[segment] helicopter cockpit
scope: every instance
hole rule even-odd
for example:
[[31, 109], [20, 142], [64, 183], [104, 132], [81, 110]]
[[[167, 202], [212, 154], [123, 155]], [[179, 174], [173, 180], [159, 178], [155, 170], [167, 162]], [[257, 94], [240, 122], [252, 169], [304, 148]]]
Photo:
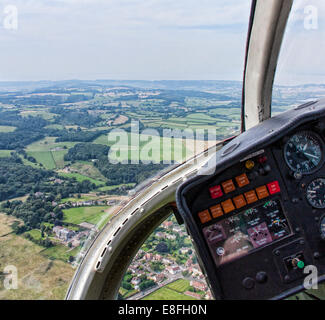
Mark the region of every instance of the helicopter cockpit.
[[271, 117], [272, 94], [274, 79], [282, 42], [293, 1], [284, 0], [252, 1], [245, 65], [242, 116], [242, 134], [222, 142], [167, 172], [123, 207], [114, 223], [102, 231], [91, 245], [76, 273], [67, 294], [67, 299], [115, 299], [122, 277], [135, 254], [150, 233], [173, 212], [179, 224], [185, 224], [187, 232], [191, 237], [198, 256], [199, 263], [215, 299], [282, 299], [307, 289], [306, 278], [312, 271], [316, 271], [316, 278], [312, 278], [312, 284], [324, 282], [325, 275], [325, 100], [311, 100], [293, 109]]

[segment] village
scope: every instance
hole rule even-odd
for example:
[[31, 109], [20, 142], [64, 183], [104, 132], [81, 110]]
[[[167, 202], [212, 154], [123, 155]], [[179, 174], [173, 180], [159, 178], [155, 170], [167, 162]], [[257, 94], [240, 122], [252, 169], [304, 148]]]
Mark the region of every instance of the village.
[[[122, 283], [126, 288], [132, 286], [131, 292], [134, 293], [127, 298], [131, 300], [141, 299], [160, 289], [169, 284], [181, 279], [186, 280], [189, 284], [188, 289], [183, 292], [185, 301], [186, 296], [199, 300], [205, 299], [208, 300], [212, 299], [211, 293], [206, 283], [205, 278], [198, 263], [193, 247], [183, 226], [179, 226], [175, 221], [173, 217], [165, 221], [147, 241], [139, 251], [130, 266]], [[165, 250], [170, 252], [160, 252]], [[125, 281], [130, 283], [125, 285]], [[167, 248], [162, 244], [166, 244]]]

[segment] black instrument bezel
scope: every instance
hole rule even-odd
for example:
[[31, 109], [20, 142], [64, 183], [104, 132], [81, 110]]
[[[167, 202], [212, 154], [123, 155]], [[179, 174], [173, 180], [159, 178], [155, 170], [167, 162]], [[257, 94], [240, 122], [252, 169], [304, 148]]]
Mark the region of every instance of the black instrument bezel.
[[[325, 162], [325, 154], [324, 156], [325, 145], [324, 141], [319, 133], [315, 131], [311, 130], [298, 130], [287, 138], [283, 148], [283, 157], [286, 164], [289, 169], [290, 170], [296, 173], [296, 172], [301, 174], [304, 176], [312, 175], [313, 174], [320, 170], [323, 166]], [[291, 138], [298, 134], [303, 134], [301, 133], [306, 133], [316, 138], [320, 144], [321, 152], [322, 157], [320, 162], [315, 168], [310, 171], [306, 172], [301, 172], [292, 168], [292, 167], [288, 162], [286, 154], [287, 147], [289, 143]]]

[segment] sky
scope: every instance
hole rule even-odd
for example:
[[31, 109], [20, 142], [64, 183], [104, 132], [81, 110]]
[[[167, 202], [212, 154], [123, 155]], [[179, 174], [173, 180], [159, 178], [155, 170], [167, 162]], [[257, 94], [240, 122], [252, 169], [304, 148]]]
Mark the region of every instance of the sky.
[[[250, 0], [56, 0], [1, 0], [0, 5], [0, 81], [22, 80], [106, 79], [145, 80], [242, 80], [244, 64], [244, 58], [250, 8]], [[290, 25], [292, 30], [285, 42], [285, 52], [281, 54], [277, 82], [307, 81], [318, 77], [322, 78], [325, 70], [320, 59], [314, 59], [315, 52], [319, 55], [319, 35], [323, 35], [320, 27], [312, 33], [300, 30], [304, 17], [302, 8], [308, 3], [317, 2], [321, 9], [325, 6], [323, 0], [294, 0], [301, 3], [296, 9]], [[4, 11], [7, 5], [16, 6], [18, 15], [18, 30], [9, 30], [3, 27], [6, 16]], [[300, 57], [296, 51], [307, 41], [310, 45], [307, 55]]]

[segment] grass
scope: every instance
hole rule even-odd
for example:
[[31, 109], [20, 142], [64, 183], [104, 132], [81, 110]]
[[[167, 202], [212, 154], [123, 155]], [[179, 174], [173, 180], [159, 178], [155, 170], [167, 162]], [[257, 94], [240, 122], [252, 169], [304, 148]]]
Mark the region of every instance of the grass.
[[99, 188], [98, 187], [98, 191], [103, 191], [103, 192], [107, 191], [111, 191], [122, 187], [133, 187], [137, 184], [133, 183], [128, 183], [130, 184], [123, 184], [117, 185], [107, 186]]
[[12, 150], [0, 150], [0, 157], [10, 157], [11, 152], [15, 152]]
[[49, 170], [52, 170], [56, 168], [56, 164], [51, 151], [28, 151], [27, 154], [35, 158], [37, 162], [43, 164], [44, 167]]
[[171, 283], [166, 286], [167, 287], [171, 289], [180, 293], [184, 293], [186, 291], [190, 288], [190, 284], [188, 280], [183, 279], [179, 279]]
[[139, 134], [141, 135], [134, 134], [131, 142], [131, 134], [126, 133], [120, 137], [120, 141], [116, 136], [111, 136], [103, 135], [96, 139], [93, 143], [106, 145], [111, 147], [109, 159], [114, 160], [119, 160], [119, 161], [135, 159], [139, 157], [141, 161], [152, 161], [155, 163], [165, 160], [174, 160], [181, 163], [185, 158], [193, 155], [193, 152], [185, 147], [182, 139], [174, 138], [165, 138], [158, 136], [151, 136], [147, 134]]
[[46, 257], [51, 259], [55, 259], [60, 260], [66, 262], [68, 262], [69, 257], [71, 256], [75, 257], [79, 252], [80, 251], [80, 247], [77, 247], [71, 250], [69, 247], [60, 244], [43, 250], [41, 254]]
[[0, 213], [0, 270], [3, 270], [6, 265], [14, 265], [17, 267], [19, 280], [17, 290], [4, 290], [2, 281], [0, 281], [0, 300], [53, 300], [64, 299], [65, 294], [71, 280], [75, 271], [70, 265], [61, 261], [52, 261], [42, 255], [41, 252], [43, 248], [37, 245], [21, 236], [16, 235], [12, 233], [8, 234], [11, 230], [10, 225], [17, 219]]
[[12, 132], [16, 130], [16, 127], [10, 126], [0, 126], [0, 133], [5, 133]]
[[62, 150], [65, 146], [68, 149], [73, 147], [74, 145], [78, 143], [79, 142], [55, 142], [56, 138], [57, 137], [47, 137], [43, 139], [35, 142], [27, 146], [26, 150], [29, 151], [50, 151], [56, 148], [62, 148]]
[[188, 296], [182, 293], [177, 292], [167, 287], [163, 287], [159, 289], [150, 294], [142, 299], [140, 300], [196, 300], [195, 298]]
[[26, 234], [30, 234], [31, 236], [34, 240], [38, 240], [42, 239], [41, 232], [41, 231], [37, 229], [32, 229], [34, 230], [31, 230], [25, 233]]
[[59, 173], [60, 176], [68, 178], [74, 178], [79, 182], [81, 182], [85, 180], [89, 180], [90, 182], [95, 184], [97, 186], [103, 186], [105, 182], [97, 180], [83, 175], [78, 173]]
[[61, 150], [57, 151], [51, 151], [54, 162], [55, 162], [56, 168], [63, 168], [65, 166], [64, 155], [68, 153], [68, 150]]
[[82, 175], [96, 180], [105, 183], [107, 180], [93, 164], [92, 162], [79, 161], [71, 165], [72, 170], [73, 169]]
[[[89, 207], [80, 207], [68, 209], [63, 210], [64, 214], [64, 222], [74, 224], [79, 224], [83, 222], [87, 222], [92, 224], [97, 225], [105, 215], [105, 211], [110, 207], [108, 206], [93, 206]], [[108, 218], [104, 220], [109, 221], [110, 216], [106, 214]]]

